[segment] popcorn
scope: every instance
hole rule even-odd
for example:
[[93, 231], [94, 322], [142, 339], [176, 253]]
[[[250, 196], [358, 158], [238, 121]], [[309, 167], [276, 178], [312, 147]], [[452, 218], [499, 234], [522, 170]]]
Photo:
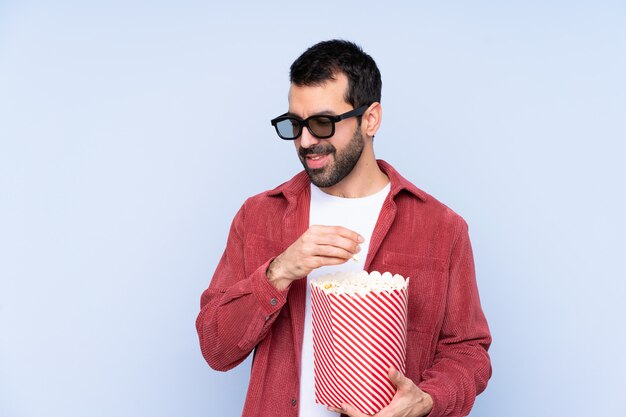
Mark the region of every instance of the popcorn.
[[392, 275], [389, 271], [381, 274], [377, 270], [368, 274], [367, 271], [348, 271], [346, 272], [339, 272], [312, 279], [309, 285], [322, 289], [327, 293], [341, 294], [344, 293], [354, 293], [363, 295], [370, 291], [378, 292], [385, 291], [392, 291], [406, 289], [409, 281], [399, 274]]
[[405, 373], [407, 305], [408, 280], [397, 274], [359, 271], [330, 274], [310, 280], [313, 329], [315, 397], [317, 403], [340, 408], [343, 402], [350, 403], [363, 413], [373, 415], [389, 404], [395, 393], [395, 388], [390, 382], [387, 375], [388, 367], [393, 366], [401, 372]]

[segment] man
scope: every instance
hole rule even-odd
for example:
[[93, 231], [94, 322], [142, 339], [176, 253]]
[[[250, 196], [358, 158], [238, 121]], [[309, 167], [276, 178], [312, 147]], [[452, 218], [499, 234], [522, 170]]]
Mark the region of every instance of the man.
[[306, 280], [332, 271], [354, 269], [386, 271], [410, 277], [409, 289], [406, 376], [391, 367], [388, 377], [398, 390], [391, 403], [376, 416], [461, 416], [469, 414], [477, 394], [483, 391], [492, 372], [487, 352], [491, 338], [479, 301], [467, 225], [462, 218], [400, 176], [388, 163], [374, 158], [373, 139], [381, 123], [381, 77], [374, 60], [353, 43], [332, 40], [313, 45], [292, 64], [290, 74], [289, 111], [271, 121], [281, 139], [292, 140], [305, 170], [276, 188], [248, 199], [233, 219], [227, 245], [208, 289], [201, 296], [201, 310], [196, 323], [203, 355], [213, 369], [225, 371], [239, 364], [254, 350], [251, 375], [243, 416], [271, 417], [276, 416], [335, 416], [340, 412], [351, 417], [364, 416], [350, 404], [343, 404], [341, 411], [314, 403], [310, 298]]

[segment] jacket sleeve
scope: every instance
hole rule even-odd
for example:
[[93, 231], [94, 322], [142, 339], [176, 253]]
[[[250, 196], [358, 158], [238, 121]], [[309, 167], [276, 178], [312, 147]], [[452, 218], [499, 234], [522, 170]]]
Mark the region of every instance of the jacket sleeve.
[[201, 310], [196, 321], [196, 325], [202, 354], [212, 369], [223, 371], [229, 370], [243, 361], [260, 341], [265, 337], [285, 303], [288, 290], [280, 291], [271, 285], [266, 276], [266, 269], [273, 258], [267, 260], [247, 276], [244, 265], [245, 255], [244, 229], [245, 219], [245, 203], [235, 216], [230, 229], [227, 245], [208, 288], [201, 295]]
[[451, 255], [445, 313], [436, 348], [433, 366], [422, 373], [423, 380], [418, 387], [432, 396], [434, 404], [429, 417], [455, 417], [469, 414], [476, 396], [484, 390], [491, 375], [490, 359], [487, 352], [491, 342], [491, 337], [486, 320], [481, 308], [475, 276], [473, 257], [466, 223], [461, 219], [461, 224], [451, 251]]

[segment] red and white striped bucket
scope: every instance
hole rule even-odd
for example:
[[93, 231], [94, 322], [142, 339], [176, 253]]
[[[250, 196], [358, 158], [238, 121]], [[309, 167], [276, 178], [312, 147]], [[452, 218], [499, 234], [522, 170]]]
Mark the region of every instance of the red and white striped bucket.
[[376, 291], [345, 293], [337, 293], [327, 292], [315, 285], [311, 285], [315, 392], [317, 403], [340, 408], [342, 403], [349, 403], [365, 414], [374, 414], [390, 403], [395, 393], [395, 388], [388, 379], [388, 370], [392, 366], [405, 374], [407, 305], [407, 284], [404, 288], [387, 291]]

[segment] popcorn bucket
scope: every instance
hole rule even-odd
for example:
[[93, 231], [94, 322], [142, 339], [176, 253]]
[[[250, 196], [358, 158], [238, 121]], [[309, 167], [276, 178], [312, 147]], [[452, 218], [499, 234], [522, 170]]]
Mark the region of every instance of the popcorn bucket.
[[344, 402], [352, 405], [365, 414], [374, 414], [390, 403], [395, 393], [395, 388], [388, 379], [388, 371], [391, 365], [405, 374], [407, 305], [407, 292], [408, 282], [401, 275], [361, 272], [338, 273], [321, 277], [311, 282], [315, 396], [318, 403], [339, 408]]

